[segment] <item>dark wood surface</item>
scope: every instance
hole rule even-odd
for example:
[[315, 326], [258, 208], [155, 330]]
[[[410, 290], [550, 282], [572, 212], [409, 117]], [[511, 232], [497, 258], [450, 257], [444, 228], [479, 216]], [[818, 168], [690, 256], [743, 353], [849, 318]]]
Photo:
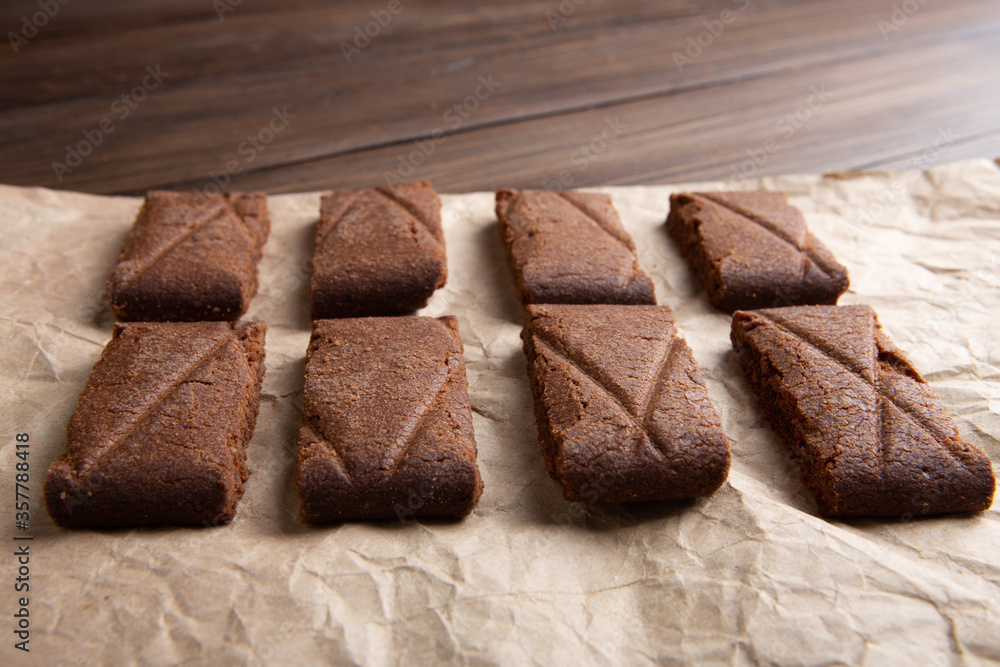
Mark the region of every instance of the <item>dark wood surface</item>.
[[[431, 179], [442, 192], [528, 187], [655, 183], [888, 166], [915, 168], [953, 160], [1000, 156], [1000, 0], [891, 0], [707, 0], [700, 2], [617, 0], [560, 0], [489, 3], [465, 1], [169, 0], [12, 0], [0, 7], [5, 42], [0, 51], [0, 182], [106, 193], [138, 193], [151, 188], [203, 188], [215, 178], [229, 188], [286, 192], [384, 183], [387, 178]], [[366, 28], [375, 34], [368, 44], [353, 39]], [[373, 11], [388, 23], [375, 29]], [[81, 152], [78, 165], [68, 147]]]

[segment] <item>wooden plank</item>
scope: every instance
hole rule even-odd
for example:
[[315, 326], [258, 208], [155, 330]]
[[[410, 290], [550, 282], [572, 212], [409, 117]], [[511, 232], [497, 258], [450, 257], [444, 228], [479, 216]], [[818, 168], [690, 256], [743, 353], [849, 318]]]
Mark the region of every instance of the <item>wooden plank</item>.
[[856, 169], [914, 170], [937, 164], [970, 159], [993, 159], [1000, 162], [1000, 132], [991, 132], [960, 138], [943, 152], [936, 152], [932, 142], [910, 146], [902, 153], [880, 157], [869, 162], [858, 164]]
[[[772, 10], [782, 5], [794, 4], [795, 0], [770, 0], [765, 3], [747, 3], [743, 0], [701, 0], [696, 6], [687, 0], [567, 0], [521, 0], [516, 3], [501, 3], [478, 0], [400, 0], [403, 9], [430, 34], [439, 39], [450, 40], [453, 36], [442, 33], [461, 25], [474, 30], [464, 38], [474, 41], [481, 36], [476, 31], [501, 26], [508, 35], [523, 36], [514, 29], [532, 32], [543, 25], [545, 30], [571, 30], [586, 27], [620, 25], [650, 18], [687, 17], [717, 13], [724, 9], [746, 5], [746, 11]], [[55, 0], [62, 4], [42, 31], [41, 39], [56, 39], [86, 32], [118, 33], [125, 28], [146, 34], [145, 29], [156, 30], [158, 24], [176, 22], [219, 21], [221, 5], [212, 0], [106, 0], [82, 3], [68, 0]], [[276, 27], [291, 23], [306, 31], [312, 28], [298, 20], [315, 16], [309, 10], [324, 9], [327, 17], [351, 17], [365, 21], [371, 20], [371, 12], [387, 8], [390, 0], [339, 0], [335, 3], [328, 0], [219, 0], [233, 10], [222, 8], [221, 18], [226, 21], [254, 15], [266, 15]], [[25, 16], [30, 17], [39, 11], [39, 0], [6, 0], [0, 6], [0, 26], [14, 30]], [[325, 21], [327, 29], [333, 25]]]
[[[79, 2], [75, 0], [56, 0], [60, 7], [46, 11], [52, 15], [42, 28], [39, 39], [50, 39], [90, 32], [113, 33], [123, 29], [147, 27], [154, 23], [206, 20], [219, 20], [219, 13], [214, 0], [103, 0], [97, 2]], [[235, 11], [223, 13], [229, 17], [238, 9], [240, 13], [274, 13], [329, 4], [327, 0], [222, 0]], [[0, 6], [0, 24], [6, 31], [21, 25], [23, 17], [30, 17], [43, 9], [37, 0], [5, 0]], [[51, 7], [51, 0], [44, 0], [46, 7]]]
[[[996, 157], [1000, 140], [1000, 79], [983, 74], [1000, 70], [1000, 52], [995, 47], [999, 25], [972, 39], [942, 42], [918, 50], [892, 51], [880, 56], [790, 72], [764, 82], [753, 80], [563, 115], [555, 119], [535, 119], [460, 133], [433, 145], [433, 153], [421, 158], [419, 145], [408, 143], [242, 174], [232, 179], [232, 188], [281, 192], [384, 184], [387, 174], [414, 179], [431, 178], [441, 191], [456, 192], [512, 187], [529, 188], [556, 186], [565, 171], [564, 187], [730, 179], [779, 173], [818, 172], [883, 165], [921, 167], [923, 162], [911, 159], [932, 148], [935, 163], [974, 157]], [[603, 143], [595, 141], [615, 119], [627, 126], [620, 135]], [[180, 189], [205, 186], [204, 179], [175, 184]], [[399, 166], [423, 161], [412, 172]], [[822, 91], [828, 100], [822, 103], [813, 91]]]
[[[495, 5], [485, 10], [482, 3], [460, 3], [443, 10], [427, 11], [407, 0], [399, 0], [399, 15], [386, 14], [388, 8], [363, 0], [353, 0], [314, 7], [311, 1], [269, 12], [249, 1], [218, 17], [204, 0], [194, 6], [159, 6], [158, 2], [143, 11], [151, 15], [145, 25], [132, 25], [133, 14], [122, 7], [104, 16], [67, 17], [61, 9], [53, 27], [40, 33], [39, 44], [26, 45], [17, 55], [11, 50], [0, 50], [0, 108], [82, 97], [114, 95], [129, 81], [138, 64], [158, 63], [171, 74], [171, 85], [202, 78], [214, 78], [246, 72], [292, 71], [303, 68], [362, 68], [370, 62], [455, 49], [466, 49], [469, 45], [553, 37], [558, 33], [666, 20], [690, 20], [689, 3], [682, 0], [650, 3], [645, 0], [590, 0], [578, 6], [566, 0], [572, 12], [552, 0], [535, 0]], [[703, 10], [706, 14], [744, 4], [745, 0], [711, 0]], [[71, 32], [54, 32], [54, 27], [66, 25], [80, 26]], [[357, 34], [366, 29], [378, 35], [365, 47], [368, 36]], [[368, 25], [377, 18], [387, 25]], [[95, 13], [101, 7], [90, 4], [88, 10]], [[89, 26], [94, 34], [79, 36]], [[752, 3], [746, 11], [762, 11]]]
[[[611, 30], [594, 29], [522, 40], [515, 49], [506, 40], [470, 46], [457, 52], [418, 54], [404, 59], [375, 60], [364, 67], [345, 67], [339, 55], [316, 68], [258, 74], [253, 72], [174, 85], [169, 79], [108, 135], [60, 184], [51, 163], [65, 160], [67, 145], [80, 143], [110, 113], [109, 98], [78, 100], [0, 113], [0, 137], [17, 144], [0, 166], [0, 182], [39, 184], [99, 192], [121, 192], [202, 178], [235, 160], [245, 172], [431, 136], [437, 127], [449, 132], [470, 130], [515, 120], [616, 103], [623, 98], [644, 98], [781, 72], [788, 67], [803, 67], [901, 48], [919, 52], [933, 36], [949, 29], [955, 39], [983, 31], [981, 9], [998, 3], [974, 0], [943, 8], [926, 4], [891, 41], [883, 39], [876, 22], [891, 14], [891, 3], [817, 2], [739, 18], [705, 50], [694, 66], [678, 71], [670, 55], [703, 29], [702, 18], [644, 23]], [[480, 77], [492, 74], [503, 86], [455, 128], [443, 113], [476, 91]], [[285, 108], [297, 117], [263, 150], [240, 153], [241, 143], [270, 123], [273, 108]], [[141, 82], [145, 73], [137, 65], [128, 82]], [[516, 131], [506, 141], [520, 142]]]

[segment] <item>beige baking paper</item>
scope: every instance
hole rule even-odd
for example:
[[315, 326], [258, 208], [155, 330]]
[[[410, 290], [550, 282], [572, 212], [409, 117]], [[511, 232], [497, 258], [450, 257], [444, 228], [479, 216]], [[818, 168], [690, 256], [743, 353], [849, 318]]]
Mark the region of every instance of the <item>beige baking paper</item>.
[[[492, 192], [442, 197], [450, 280], [422, 313], [457, 315], [464, 344], [485, 493], [474, 513], [460, 523], [394, 523], [308, 528], [298, 523], [293, 471], [308, 322], [308, 262], [320, 193], [271, 196], [273, 229], [261, 267], [261, 288], [247, 316], [267, 322], [267, 369], [258, 424], [248, 452], [252, 474], [233, 524], [203, 529], [68, 531], [55, 528], [43, 510], [41, 488], [46, 468], [65, 447], [65, 424], [112, 328], [103, 296], [104, 282], [141, 201], [0, 186], [0, 271], [2, 366], [0, 517], [4, 538], [0, 664], [285, 665], [297, 664], [436, 665], [590, 664], [969, 665], [1000, 660], [1000, 518], [996, 508], [974, 516], [843, 522], [823, 520], [780, 443], [763, 419], [729, 346], [729, 316], [713, 310], [662, 228], [671, 191], [720, 188], [723, 183], [607, 188], [639, 248], [640, 264], [653, 277], [659, 302], [671, 306], [698, 362], [734, 450], [730, 480], [710, 499], [638, 506], [567, 504], [545, 471], [538, 447], [519, 334], [522, 316], [496, 230]], [[972, 161], [904, 174], [880, 172], [771, 178], [740, 185], [786, 190], [817, 234], [850, 269], [851, 289], [841, 303], [868, 303], [955, 416], [962, 437], [987, 451], [1000, 471], [1000, 170], [992, 161]], [[30, 535], [30, 657], [14, 649], [15, 535]], [[14, 529], [15, 433], [30, 433], [30, 531]]]

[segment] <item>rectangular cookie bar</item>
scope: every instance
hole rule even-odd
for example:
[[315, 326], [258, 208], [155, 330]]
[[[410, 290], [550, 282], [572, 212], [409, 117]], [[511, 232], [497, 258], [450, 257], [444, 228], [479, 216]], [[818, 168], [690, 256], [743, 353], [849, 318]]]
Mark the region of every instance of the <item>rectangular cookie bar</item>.
[[148, 193], [131, 231], [125, 241], [106, 288], [107, 297], [117, 319], [132, 321], [232, 321], [244, 314], [257, 288], [257, 267], [270, 227], [265, 194], [236, 193], [209, 195], [203, 193], [153, 191]]
[[440, 200], [429, 182], [371, 189], [334, 192], [322, 198], [319, 224], [317, 228], [311, 285], [312, 316], [314, 320], [347, 317], [400, 315], [425, 306], [430, 296], [447, 281], [445, 245], [440, 214]]
[[562, 486], [566, 500], [623, 502], [692, 498], [712, 494], [726, 481], [730, 463], [729, 445], [688, 345], [678, 335], [671, 310], [667, 306], [567, 305], [528, 305], [523, 337], [533, 395], [539, 439], [550, 476]]
[[801, 212], [789, 204], [785, 192], [751, 192], [682, 193], [670, 196], [671, 208], [666, 224], [668, 231], [702, 283], [712, 304], [717, 308], [729, 312], [733, 310], [811, 304], [834, 304], [849, 285], [847, 271], [821, 242], [809, 232]]
[[814, 493], [821, 515], [832, 517], [873, 516], [906, 518], [916, 515], [979, 511], [991, 506], [995, 483], [990, 460], [981, 450], [961, 440], [948, 412], [917, 372], [883, 332], [873, 310], [866, 306], [804, 306], [737, 312], [733, 317], [731, 337], [737, 356], [767, 418], [801, 467], [805, 484]]
[[509, 264], [521, 303], [618, 304], [656, 304], [653, 283], [638, 265], [635, 244], [622, 225], [609, 197], [605, 195], [569, 191], [557, 192], [542, 190], [501, 190], [496, 193], [496, 213]]
[[265, 324], [259, 322], [137, 323], [116, 323], [113, 336], [93, 369], [67, 427], [67, 451], [52, 463], [43, 487], [48, 512], [57, 525], [71, 528], [158, 525], [213, 525], [233, 519], [247, 474], [245, 449], [255, 426], [264, 367]]
[[482, 484], [478, 468], [462, 346], [455, 318], [391, 317], [315, 320], [307, 355], [303, 403], [303, 422], [299, 433], [296, 481], [301, 501], [300, 518], [309, 524], [368, 519], [457, 518], [469, 514], [481, 496]]

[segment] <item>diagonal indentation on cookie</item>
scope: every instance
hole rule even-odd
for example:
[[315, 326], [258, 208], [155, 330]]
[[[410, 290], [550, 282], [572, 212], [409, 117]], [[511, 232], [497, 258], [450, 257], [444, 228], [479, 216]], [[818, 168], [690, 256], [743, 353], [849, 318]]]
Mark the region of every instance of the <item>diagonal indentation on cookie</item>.
[[664, 455], [653, 443], [644, 425], [639, 416], [632, 413], [627, 406], [627, 402], [612, 389], [608, 387], [586, 369], [585, 365], [572, 357], [570, 352], [566, 349], [560, 350], [561, 345], [554, 341], [550, 341], [548, 336], [536, 331], [534, 335], [536, 339], [535, 344], [553, 356], [562, 360], [581, 375], [588, 382], [594, 386], [610, 400], [612, 404], [625, 415], [640, 435], [640, 444], [652, 453], [654, 457], [662, 459]]
[[[800, 322], [790, 322], [784, 316], [768, 311], [758, 311], [761, 316], [781, 329], [820, 351], [824, 355], [832, 359], [858, 377], [866, 384], [875, 388], [876, 379], [874, 364], [875, 356], [871, 347], [874, 339], [862, 332], [853, 346], [849, 345], [843, 349], [837, 345], [829, 345], [823, 336], [823, 326], [827, 324], [826, 319], [822, 318]], [[856, 358], [848, 352], [855, 348], [864, 349], [863, 354], [869, 358]], [[869, 327], [869, 335], [874, 325], [874, 320], [870, 315], [865, 317], [866, 310], [861, 313]], [[855, 308], [848, 306], [841, 312], [845, 317], [860, 312]], [[802, 315], [798, 315], [800, 320], [804, 319]], [[778, 313], [784, 313], [779, 308]]]
[[640, 271], [636, 258], [634, 245], [624, 230], [617, 230], [611, 225], [607, 224], [596, 214], [583, 204], [575, 200], [574, 194], [564, 192], [556, 192], [558, 196], [582, 214], [584, 218], [590, 222], [625, 248], [632, 260], [629, 264], [627, 272], [620, 276], [622, 287], [627, 287]]
[[224, 200], [204, 212], [202, 216], [194, 220], [179, 234], [165, 243], [151, 254], [143, 261], [136, 260], [131, 264], [129, 273], [120, 279], [117, 288], [121, 289], [126, 287], [151, 268], [163, 258], [201, 229], [228, 213], [240, 218], [228, 200]]
[[[777, 225], [769, 224], [763, 220], [736, 209], [719, 198], [711, 196], [714, 193], [700, 193], [695, 197], [700, 197], [721, 208], [765, 231], [784, 244], [790, 247], [804, 259], [814, 266], [825, 276], [831, 277], [830, 273], [814, 257], [808, 244], [801, 246]], [[803, 276], [807, 271], [809, 266], [805, 265], [803, 269]]]
[[329, 456], [334, 466], [347, 482], [348, 484], [353, 486], [354, 481], [347, 468], [344, 462], [342, 453], [336, 447], [321, 431], [308, 420], [303, 420], [303, 428], [309, 432], [313, 438], [323, 445], [325, 451]]
[[578, 211], [590, 222], [597, 227], [603, 232], [610, 236], [627, 249], [630, 254], [635, 252], [629, 238], [625, 236], [623, 231], [620, 232], [611, 225], [606, 223], [597, 215], [582, 204], [574, 199], [569, 193], [561, 192], [556, 192], [558, 196]]
[[429, 421], [436, 414], [436, 409], [451, 385], [453, 370], [446, 357], [445, 363], [449, 366], [445, 377], [434, 396], [425, 406], [423, 410], [417, 418], [411, 422], [413, 424], [409, 432], [405, 433], [403, 439], [404, 444], [399, 454], [395, 456], [390, 466], [390, 474], [394, 474], [400, 469], [415, 446], [419, 436], [425, 429]]
[[649, 393], [645, 398], [641, 414], [641, 418], [644, 425], [648, 423], [656, 407], [656, 400], [661, 393], [665, 382], [674, 365], [675, 353], [679, 346], [680, 339], [674, 335], [671, 341], [657, 367], [656, 379], [653, 384]]
[[[795, 330], [794, 325], [780, 322], [769, 314], [762, 311], [758, 311], [761, 316], [780, 330], [799, 340], [848, 371], [862, 382], [872, 388], [880, 398], [886, 401], [909, 419], [952, 457], [958, 459], [957, 455], [947, 445], [933, 424], [929, 424], [917, 410], [905, 403], [900, 403], [893, 396], [889, 395], [877, 380], [873, 382], [866, 377], [861, 370], [856, 368], [854, 364], [844, 360], [842, 356], [826, 345], [824, 341]], [[880, 433], [884, 429], [883, 412], [880, 408], [879, 413], [879, 427]], [[884, 440], [881, 444], [884, 457], [888, 454]], [[876, 344], [873, 338], [872, 345]]]
[[877, 408], [879, 411], [879, 434], [881, 445], [881, 458], [884, 465], [888, 465], [891, 460], [891, 455], [893, 448], [890, 426], [890, 422], [888, 413], [891, 409], [891, 402], [883, 397], [879, 396]]
[[232, 334], [227, 332], [220, 341], [216, 342], [200, 355], [194, 359], [185, 367], [177, 369], [168, 380], [164, 389], [147, 403], [139, 413], [128, 413], [132, 417], [120, 420], [116, 425], [119, 432], [108, 435], [106, 439], [110, 441], [97, 456], [90, 460], [87, 466], [78, 471], [79, 479], [84, 480], [102, 465], [114, 452], [123, 447], [133, 433], [150, 420], [158, 408], [168, 399], [187, 381], [209, 362], [218, 356], [219, 351], [229, 344], [239, 344]]
[[248, 221], [245, 216], [239, 213], [234, 206], [234, 200], [238, 202], [245, 199], [253, 200], [252, 196], [240, 194], [228, 194], [226, 197], [226, 203], [238, 225], [240, 231], [250, 247], [256, 246], [257, 238], [257, 234], [250, 226]]
[[359, 196], [357, 191], [343, 192], [324, 196], [321, 204], [324, 214], [327, 210], [328, 202], [335, 202], [340, 204], [339, 209], [331, 211], [325, 221], [329, 224], [331, 229], [335, 229], [340, 223], [356, 206]]
[[417, 206], [401, 197], [391, 189], [385, 186], [375, 187], [375, 191], [402, 209], [425, 231], [435, 244], [440, 245], [438, 238], [433, 226], [424, 216], [424, 212]]

